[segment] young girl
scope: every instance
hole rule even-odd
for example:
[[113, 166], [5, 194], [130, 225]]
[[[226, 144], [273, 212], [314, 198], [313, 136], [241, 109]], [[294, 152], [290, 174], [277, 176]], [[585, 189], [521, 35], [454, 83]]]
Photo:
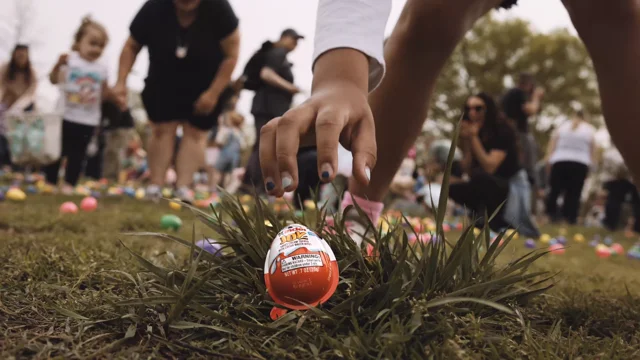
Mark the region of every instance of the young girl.
[[[80, 177], [88, 146], [99, 125], [101, 117], [101, 105], [104, 99], [111, 98], [107, 83], [107, 67], [97, 60], [99, 60], [108, 42], [108, 36], [104, 27], [86, 16], [75, 35], [71, 53], [61, 55], [57, 63], [50, 74], [50, 79], [53, 84], [61, 84], [64, 94], [64, 119], [62, 129], [62, 157], [66, 157], [65, 183], [62, 187], [62, 193], [67, 195], [71, 194]], [[46, 182], [54, 187], [58, 182], [58, 176], [61, 164], [60, 160], [45, 168]]]
[[[354, 154], [353, 178], [343, 205], [355, 199], [375, 223], [383, 207], [380, 202], [386, 193], [397, 169], [422, 128], [431, 95], [440, 72], [458, 43], [478, 19], [494, 8], [513, 6], [517, 0], [408, 0], [391, 36], [383, 48], [384, 33], [392, 2], [388, 0], [319, 0], [316, 25], [312, 95], [307, 101], [268, 123], [261, 131], [260, 160], [266, 188], [270, 195], [279, 196], [296, 188], [298, 181], [296, 158], [298, 147], [315, 143], [318, 147], [318, 173], [325, 183], [334, 179], [337, 167], [337, 150], [339, 141]], [[576, 28], [592, 57], [602, 96], [604, 116], [612, 136], [636, 177], [640, 177], [640, 154], [637, 150], [637, 138], [640, 133], [640, 122], [630, 120], [640, 118], [640, 107], [631, 106], [640, 95], [640, 72], [636, 71], [640, 56], [640, 3], [635, 1], [562, 0]]]
[[215, 165], [211, 167], [210, 180], [210, 184], [211, 192], [216, 192], [218, 186], [225, 175], [229, 174], [240, 165], [241, 150], [245, 147], [245, 140], [242, 131], [242, 126], [244, 122], [244, 117], [236, 111], [232, 110], [222, 115], [220, 119], [219, 128], [215, 141], [216, 146], [220, 149]]

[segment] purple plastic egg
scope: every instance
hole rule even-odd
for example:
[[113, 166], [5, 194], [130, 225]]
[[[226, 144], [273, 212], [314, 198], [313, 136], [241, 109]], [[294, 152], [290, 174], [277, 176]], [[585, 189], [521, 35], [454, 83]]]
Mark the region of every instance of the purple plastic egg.
[[222, 256], [223, 254], [221, 250], [221, 247], [215, 240], [211, 239], [203, 239], [198, 241], [195, 245], [200, 248], [211, 254], [218, 256]]
[[532, 239], [527, 239], [525, 242], [525, 247], [530, 248], [535, 248], [536, 246], [536, 242]]
[[567, 241], [566, 237], [562, 236], [558, 236], [556, 239], [558, 244], [560, 244], [564, 245], [568, 242]]

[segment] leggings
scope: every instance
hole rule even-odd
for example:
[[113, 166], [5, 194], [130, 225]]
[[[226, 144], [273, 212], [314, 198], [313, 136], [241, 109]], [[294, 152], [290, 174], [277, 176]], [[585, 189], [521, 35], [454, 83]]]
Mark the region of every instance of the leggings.
[[559, 221], [557, 205], [558, 196], [564, 194], [562, 210], [562, 217], [570, 224], [576, 224], [580, 205], [580, 200], [584, 184], [588, 171], [588, 166], [582, 163], [567, 161], [562, 161], [553, 164], [551, 170], [549, 181], [550, 190], [546, 200], [546, 210], [548, 215], [552, 221]]
[[57, 161], [45, 167], [44, 169], [46, 180], [49, 184], [57, 184], [62, 157], [66, 157], [67, 160], [65, 174], [65, 182], [70, 185], [76, 186], [82, 172], [88, 146], [94, 133], [96, 127], [75, 123], [64, 119], [62, 127], [62, 151], [61, 158]]

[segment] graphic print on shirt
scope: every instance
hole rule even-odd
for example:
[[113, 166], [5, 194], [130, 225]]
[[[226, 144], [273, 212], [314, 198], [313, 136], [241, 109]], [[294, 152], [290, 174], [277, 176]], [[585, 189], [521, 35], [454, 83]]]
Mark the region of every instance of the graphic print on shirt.
[[99, 103], [101, 95], [102, 79], [101, 74], [97, 72], [87, 71], [81, 68], [72, 67], [71, 66], [66, 84], [66, 94], [67, 106], [82, 109], [89, 109], [94, 107]]

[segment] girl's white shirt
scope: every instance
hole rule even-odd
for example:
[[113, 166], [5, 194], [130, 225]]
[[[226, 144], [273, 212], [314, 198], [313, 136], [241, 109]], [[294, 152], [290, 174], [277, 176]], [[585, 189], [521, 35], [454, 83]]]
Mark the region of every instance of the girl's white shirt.
[[350, 48], [360, 51], [369, 58], [369, 91], [375, 89], [380, 83], [384, 75], [385, 67], [383, 48], [385, 28], [392, 8], [391, 0], [320, 0], [318, 6], [315, 35], [313, 63], [323, 54], [331, 50], [341, 48]]

